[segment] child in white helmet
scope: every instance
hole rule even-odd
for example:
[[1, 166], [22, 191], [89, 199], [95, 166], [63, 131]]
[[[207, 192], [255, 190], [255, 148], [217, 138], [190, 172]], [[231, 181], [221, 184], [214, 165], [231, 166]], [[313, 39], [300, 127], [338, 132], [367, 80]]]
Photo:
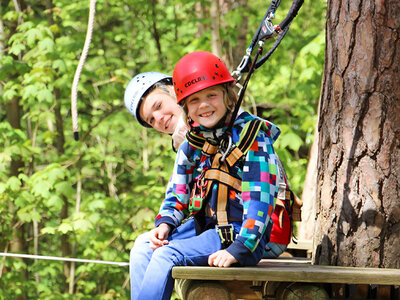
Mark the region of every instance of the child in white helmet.
[[[167, 188], [166, 195], [155, 222], [156, 228], [151, 231], [150, 244], [154, 252], [134, 261], [132, 267], [137, 273], [137, 281], [132, 286], [137, 287], [132, 293], [132, 299], [168, 299], [172, 293], [173, 285], [171, 270], [174, 265], [208, 265], [222, 267], [228, 267], [235, 263], [239, 265], [255, 265], [262, 258], [265, 246], [269, 239], [272, 222], [271, 218], [278, 189], [277, 181], [278, 173], [277, 159], [272, 145], [279, 134], [279, 129], [267, 121], [248, 146], [247, 154], [236, 161], [229, 169], [234, 188], [228, 185], [227, 204], [222, 210], [218, 201], [221, 185], [211, 183], [204, 202], [197, 206], [197, 190], [204, 191], [205, 179], [209, 174], [208, 170], [212, 168], [219, 153], [208, 154], [185, 141], [179, 148], [173, 173]], [[234, 81], [223, 62], [209, 52], [199, 51], [187, 55], [181, 59], [175, 67], [173, 81], [178, 103], [183, 106], [187, 118], [191, 126], [189, 130], [212, 145], [218, 145], [219, 140], [223, 137], [234, 106], [237, 100], [231, 86]], [[232, 143], [238, 143], [243, 130], [255, 117], [241, 110], [234, 123], [231, 136]], [[197, 222], [197, 232], [195, 236], [174, 238], [177, 230], [181, 228], [180, 223], [190, 214], [195, 214]], [[227, 225], [219, 225], [221, 217], [225, 221]]]

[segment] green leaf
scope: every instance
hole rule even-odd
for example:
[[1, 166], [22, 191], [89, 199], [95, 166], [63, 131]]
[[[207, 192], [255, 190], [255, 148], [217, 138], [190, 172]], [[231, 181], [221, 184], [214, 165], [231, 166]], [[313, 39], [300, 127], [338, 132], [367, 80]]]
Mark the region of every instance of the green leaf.
[[17, 97], [17, 92], [14, 90], [6, 90], [3, 94], [4, 100], [8, 101], [13, 99], [16, 95]]
[[57, 194], [67, 196], [65, 197], [69, 198], [73, 197], [75, 193], [75, 189], [72, 187], [70, 182], [66, 181], [62, 181], [55, 184], [54, 187], [55, 189]]
[[13, 176], [8, 179], [7, 184], [8, 188], [12, 191], [15, 192], [20, 190], [21, 184], [20, 180], [17, 177]]
[[48, 182], [44, 180], [38, 180], [40, 181], [35, 181], [35, 182], [32, 188], [32, 193], [37, 196], [41, 196], [45, 198], [49, 197], [50, 194], [49, 191], [51, 187], [49, 183], [50, 182]]
[[42, 36], [42, 34], [40, 30], [36, 28], [32, 28], [25, 33], [26, 39], [26, 41], [29, 47], [33, 47], [35, 44], [36, 40], [41, 38]]
[[62, 199], [62, 198], [57, 195], [53, 195], [46, 201], [46, 205], [55, 209], [56, 210], [60, 210], [62, 207], [64, 203]]
[[51, 91], [47, 89], [39, 91], [37, 95], [37, 99], [40, 101], [45, 101], [49, 103], [52, 103], [53, 101], [53, 95]]
[[4, 194], [6, 190], [7, 186], [5, 183], [0, 183], [0, 194]]
[[44, 234], [55, 234], [56, 232], [56, 228], [54, 227], [45, 227], [41, 229], [41, 233]]
[[27, 48], [26, 47], [24, 44], [20, 43], [13, 43], [10, 49], [9, 48], [9, 53], [14, 55], [17, 56], [23, 51]]
[[287, 147], [295, 151], [298, 151], [300, 147], [303, 143], [302, 139], [296, 134], [294, 132], [290, 132], [280, 137], [280, 146], [284, 148]]
[[74, 230], [79, 230], [85, 232], [92, 228], [93, 226], [90, 222], [86, 220], [81, 219], [73, 222], [73, 226]]
[[32, 84], [31, 85], [27, 85], [27, 86], [23, 88], [22, 95], [23, 99], [31, 99], [36, 98], [38, 91], [38, 87], [36, 85]]
[[38, 46], [41, 51], [46, 52], [54, 52], [55, 48], [55, 44], [53, 40], [54, 39], [49, 38], [45, 38], [39, 42]]
[[53, 61], [52, 66], [53, 69], [57, 69], [58, 71], [62, 73], [66, 72], [67, 68], [64, 60], [60, 59]]
[[72, 228], [71, 224], [67, 223], [63, 223], [58, 227], [58, 231], [64, 234], [69, 233], [67, 232], [73, 231], [73, 226]]
[[103, 200], [94, 200], [93, 202], [92, 200], [88, 206], [88, 209], [92, 211], [94, 211], [98, 209], [103, 209], [105, 208], [105, 204]]

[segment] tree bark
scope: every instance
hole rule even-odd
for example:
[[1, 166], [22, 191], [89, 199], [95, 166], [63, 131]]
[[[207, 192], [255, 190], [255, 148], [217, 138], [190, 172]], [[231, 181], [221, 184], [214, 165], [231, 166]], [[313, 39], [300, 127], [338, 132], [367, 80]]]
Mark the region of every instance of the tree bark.
[[219, 0], [212, 0], [211, 3], [210, 13], [211, 23], [211, 45], [212, 53], [221, 58], [223, 53], [222, 50], [222, 45], [220, 35], [220, 9]]
[[314, 252], [315, 263], [347, 266], [400, 268], [400, 99], [400, 17], [400, 5], [399, 0], [359, 1], [328, 0], [325, 69], [321, 99], [319, 125], [319, 146], [317, 208], [316, 232], [314, 242], [317, 248]]

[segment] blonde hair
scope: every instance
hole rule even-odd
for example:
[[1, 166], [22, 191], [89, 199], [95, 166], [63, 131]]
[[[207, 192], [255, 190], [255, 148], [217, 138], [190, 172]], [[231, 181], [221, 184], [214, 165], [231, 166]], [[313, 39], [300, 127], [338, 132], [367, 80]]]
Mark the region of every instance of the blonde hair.
[[[237, 95], [237, 94], [234, 89], [234, 85], [230, 83], [219, 84], [213, 87], [220, 87], [223, 92], [223, 98], [224, 104], [228, 112], [232, 112], [238, 100]], [[181, 102], [183, 102], [182, 106], [183, 112], [183, 118], [186, 123], [188, 123], [188, 118], [189, 118], [188, 114], [188, 110], [187, 101], [186, 103], [187, 98], [186, 98]]]

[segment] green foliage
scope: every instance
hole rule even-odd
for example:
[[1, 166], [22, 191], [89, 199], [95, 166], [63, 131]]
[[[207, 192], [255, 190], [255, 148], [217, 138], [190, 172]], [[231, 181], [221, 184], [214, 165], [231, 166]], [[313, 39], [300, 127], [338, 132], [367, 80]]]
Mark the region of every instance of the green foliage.
[[[56, 256], [66, 253], [80, 258], [116, 261], [129, 261], [129, 251], [138, 235], [149, 230], [162, 200], [174, 161], [170, 138], [140, 127], [130, 116], [123, 103], [124, 88], [135, 73], [154, 70], [171, 73], [176, 62], [186, 53], [196, 50], [211, 50], [211, 23], [208, 13], [210, 1], [187, 1], [97, 0], [96, 19], [91, 46], [78, 88], [80, 141], [75, 143], [72, 136], [70, 108], [71, 85], [85, 39], [89, 1], [34, 1], [26, 0], [19, 14], [12, 1], [1, 2], [1, 20], [4, 30], [1, 37], [0, 76], [0, 250], [34, 253], [35, 238], [38, 243], [38, 254]], [[256, 105], [268, 107], [259, 114], [280, 126], [282, 133], [275, 146], [288, 171], [290, 180], [297, 193], [301, 192], [307, 161], [307, 150], [312, 143], [324, 58], [324, 21], [325, 1], [305, 3], [282, 44], [266, 64], [255, 73], [249, 85], [245, 107], [251, 110], [252, 98]], [[90, 264], [76, 264], [74, 294], [68, 294], [68, 283], [62, 262], [22, 260], [8, 258], [1, 261], [0, 299], [11, 299], [18, 295], [34, 299], [129, 299], [128, 268]], [[236, 49], [239, 31], [245, 15], [249, 21], [247, 40], [251, 39], [266, 9], [264, 0], [250, 1], [247, 11], [234, 6], [221, 15], [221, 35], [224, 52], [245, 53], [245, 49]], [[18, 251], [11, 247], [19, 235], [23, 243]], [[205, 9], [205, 17], [200, 17], [196, 8], [200, 3]], [[10, 104], [19, 103], [19, 112], [13, 113]], [[282, 13], [290, 3], [282, 3]], [[18, 121], [11, 126], [9, 122], [13, 117]], [[205, 30], [199, 35], [199, 24]]]

